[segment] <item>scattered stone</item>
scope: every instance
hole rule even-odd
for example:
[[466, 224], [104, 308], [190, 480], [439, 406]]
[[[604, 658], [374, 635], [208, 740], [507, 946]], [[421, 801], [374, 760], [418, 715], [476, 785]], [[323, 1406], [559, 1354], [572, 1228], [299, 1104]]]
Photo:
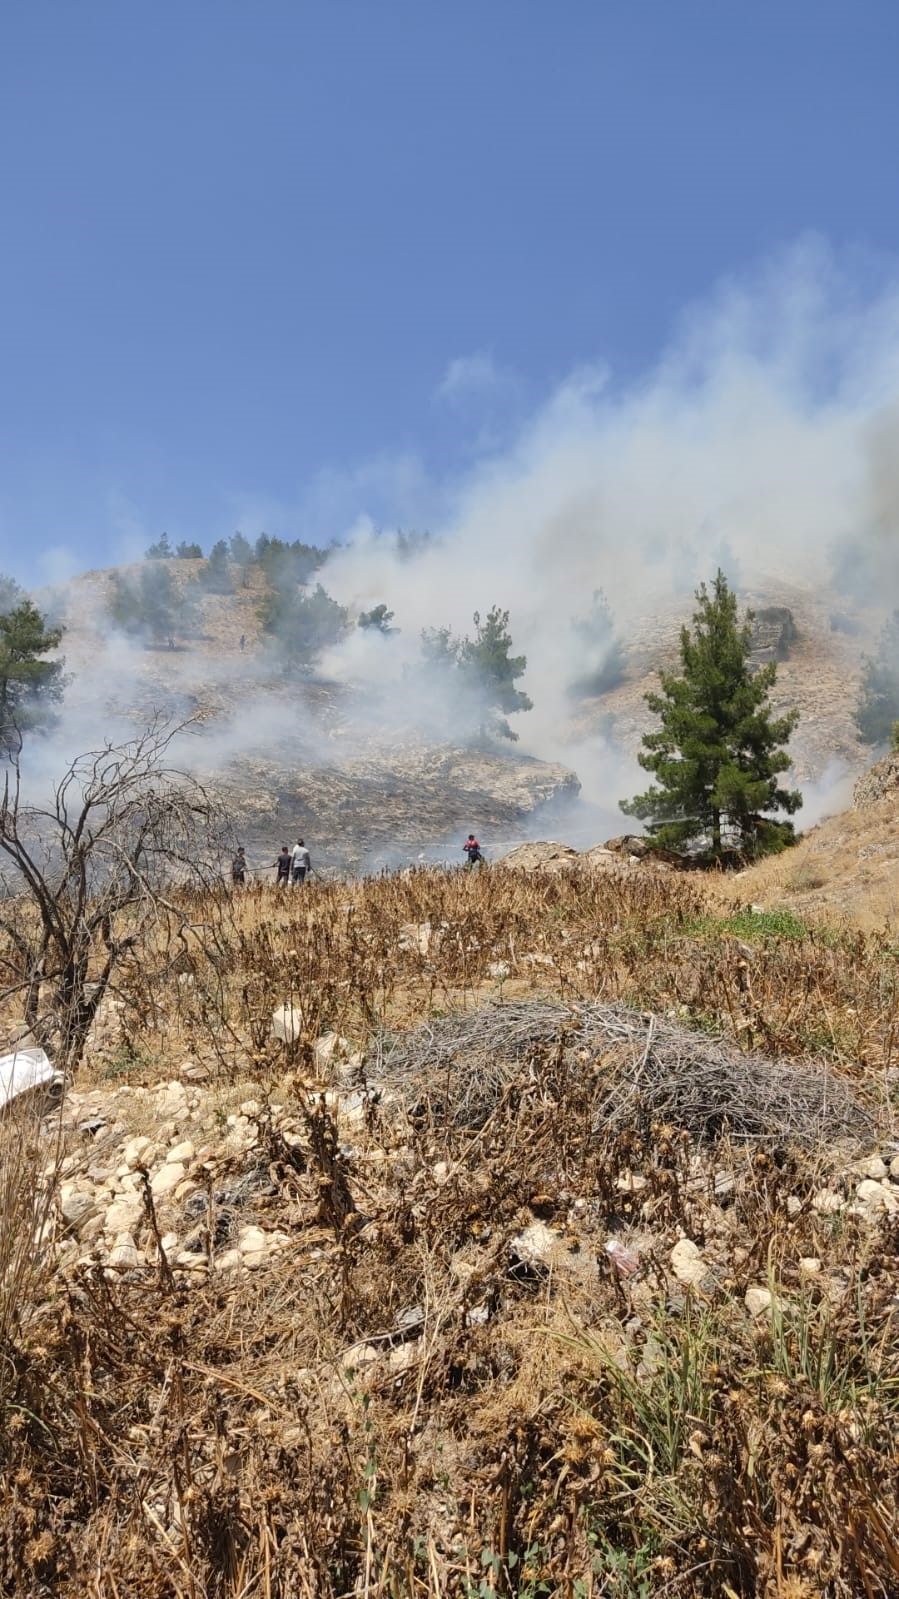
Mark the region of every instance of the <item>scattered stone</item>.
[[179, 1164], [188, 1165], [194, 1160], [196, 1152], [195, 1146], [191, 1140], [185, 1140], [169, 1150], [166, 1156], [166, 1164]]
[[187, 1174], [182, 1164], [174, 1162], [167, 1162], [152, 1176], [150, 1184], [152, 1193], [155, 1199], [163, 1198], [171, 1194], [183, 1180]]
[[140, 1202], [132, 1199], [123, 1199], [115, 1201], [106, 1209], [104, 1228], [110, 1235], [129, 1234], [136, 1234], [143, 1216], [143, 1211]]
[[116, 1236], [115, 1243], [108, 1257], [108, 1265], [112, 1268], [118, 1270], [127, 1270], [139, 1268], [143, 1263], [141, 1256], [130, 1233], [124, 1230]]
[[888, 1182], [880, 1182], [873, 1179], [867, 1179], [859, 1184], [856, 1194], [857, 1203], [866, 1209], [876, 1212], [884, 1212], [892, 1214], [899, 1211], [899, 1199]]
[[774, 1297], [771, 1291], [767, 1287], [753, 1286], [746, 1290], [744, 1301], [747, 1310], [752, 1317], [756, 1318], [772, 1308], [774, 1301]]
[[813, 1209], [819, 1214], [827, 1216], [836, 1214], [843, 1208], [844, 1199], [841, 1193], [831, 1189], [825, 1188], [818, 1191], [813, 1197], [811, 1203]]
[[531, 1267], [548, 1267], [554, 1265], [565, 1252], [565, 1245], [562, 1236], [539, 1221], [534, 1221], [511, 1239], [510, 1245], [514, 1258], [521, 1264]]
[[302, 1013], [299, 1008], [292, 1005], [282, 1005], [273, 1012], [271, 1031], [274, 1038], [283, 1042], [290, 1043], [296, 1042], [300, 1039], [303, 1029], [303, 1022]]
[[686, 1238], [681, 1238], [672, 1248], [670, 1257], [672, 1269], [677, 1280], [682, 1284], [697, 1287], [701, 1287], [709, 1276], [708, 1268], [703, 1258], [701, 1250], [694, 1242]]
[[648, 1179], [643, 1174], [628, 1172], [623, 1172], [619, 1176], [615, 1185], [619, 1192], [635, 1193], [644, 1190], [647, 1186]]
[[816, 1257], [804, 1257], [799, 1259], [798, 1264], [798, 1269], [800, 1276], [813, 1276], [819, 1274], [821, 1270], [821, 1261]]
[[60, 1207], [65, 1227], [77, 1236], [81, 1233], [85, 1224], [93, 1217], [98, 1215], [99, 1205], [93, 1192], [72, 1189], [69, 1185], [63, 1184], [60, 1196]]
[[149, 1137], [140, 1135], [129, 1140], [126, 1144], [122, 1153], [123, 1163], [129, 1170], [133, 1171], [140, 1165], [150, 1165], [155, 1160], [157, 1153], [156, 1148]]
[[879, 1182], [888, 1176], [888, 1168], [882, 1158], [878, 1155], [872, 1155], [859, 1162], [854, 1168], [854, 1172], [861, 1177]]

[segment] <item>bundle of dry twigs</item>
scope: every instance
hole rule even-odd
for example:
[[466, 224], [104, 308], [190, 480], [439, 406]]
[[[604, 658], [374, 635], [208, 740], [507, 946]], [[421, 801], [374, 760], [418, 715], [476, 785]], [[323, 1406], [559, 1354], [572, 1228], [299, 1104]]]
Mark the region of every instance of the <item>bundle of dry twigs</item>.
[[596, 1077], [595, 1127], [616, 1129], [642, 1121], [669, 1122], [705, 1142], [725, 1133], [732, 1139], [766, 1145], [793, 1143], [807, 1147], [822, 1139], [863, 1138], [873, 1130], [872, 1117], [849, 1083], [824, 1064], [778, 1061], [742, 1052], [731, 1040], [691, 1030], [676, 1020], [616, 1006], [521, 1001], [456, 1012], [400, 1035], [383, 1033], [377, 1038], [368, 1080], [399, 1092], [407, 1104], [440, 1101], [444, 1118], [459, 1126], [482, 1126], [511, 1084], [529, 1072], [537, 1050], [554, 1045]]

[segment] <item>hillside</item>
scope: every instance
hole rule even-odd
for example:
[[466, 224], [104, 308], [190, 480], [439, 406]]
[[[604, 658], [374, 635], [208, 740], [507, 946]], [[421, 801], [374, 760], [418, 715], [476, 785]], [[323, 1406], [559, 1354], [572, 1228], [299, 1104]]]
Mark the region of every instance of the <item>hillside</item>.
[[[231, 594], [204, 596], [197, 625], [175, 648], [130, 646], [112, 629], [105, 609], [115, 573], [132, 578], [138, 569], [126, 567], [87, 574], [40, 598], [66, 625], [64, 653], [72, 679], [66, 698], [67, 744], [79, 737], [84, 748], [109, 733], [127, 736], [157, 712], [195, 720], [188, 751], [190, 766], [225, 808], [234, 840], [245, 843], [252, 869], [265, 872], [280, 845], [304, 833], [318, 865], [348, 868], [406, 864], [425, 850], [446, 849], [456, 853], [471, 826], [500, 835], [519, 832], [532, 814], [577, 797], [577, 775], [557, 762], [534, 759], [501, 742], [468, 747], [453, 740], [451, 726], [440, 732], [416, 727], [390, 699], [363, 683], [340, 683], [315, 674], [286, 676], [260, 629], [259, 606], [265, 588], [257, 571]], [[178, 583], [188, 584], [204, 563], [185, 559], [168, 563]]]
[[[552, 730], [553, 760], [522, 752], [533, 733], [526, 716], [519, 719], [523, 744], [465, 744], [450, 712], [416, 725], [421, 706], [406, 714], [403, 690], [380, 688], [351, 671], [339, 681], [320, 673], [286, 678], [259, 626], [262, 574], [251, 568], [247, 585], [202, 599], [197, 624], [177, 648], [128, 646], [111, 628], [105, 608], [114, 573], [88, 573], [40, 599], [66, 620], [65, 656], [73, 678], [68, 694], [66, 752], [86, 747], [108, 732], [126, 734], [158, 710], [196, 721], [189, 759], [227, 809], [233, 838], [246, 844], [252, 867], [265, 871], [280, 844], [304, 833], [321, 865], [375, 868], [454, 856], [460, 839], [472, 827], [485, 836], [493, 858], [522, 838], [539, 836], [542, 818], [570, 831], [586, 842], [585, 829], [610, 826], [622, 794], [633, 784], [641, 735], [651, 723], [644, 700], [660, 666], [675, 664], [679, 628], [689, 614], [689, 601], [633, 618], [623, 635], [624, 679], [613, 691], [570, 706]], [[784, 647], [776, 693], [777, 708], [798, 707], [801, 720], [792, 745], [796, 779], [806, 791], [806, 820], [838, 807], [866, 760], [851, 721], [863, 651], [876, 632], [878, 618], [827, 595], [812, 596], [773, 577], [743, 599], [776, 619], [759, 623], [758, 660]], [[576, 768], [582, 760], [593, 775], [587, 798], [605, 820], [600, 825], [571, 809], [580, 787]], [[190, 583], [205, 563], [188, 560], [168, 563], [178, 583]], [[126, 580], [140, 568], [120, 568]]]

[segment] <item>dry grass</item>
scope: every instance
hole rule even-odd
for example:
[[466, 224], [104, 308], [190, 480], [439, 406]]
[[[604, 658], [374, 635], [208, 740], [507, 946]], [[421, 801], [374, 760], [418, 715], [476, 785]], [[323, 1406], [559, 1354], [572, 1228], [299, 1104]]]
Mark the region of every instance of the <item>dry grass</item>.
[[[192, 902], [191, 918], [204, 934], [152, 995], [132, 973], [120, 1057], [92, 1066], [147, 1083], [168, 1077], [183, 1053], [210, 1066], [220, 1096], [251, 1077], [286, 1101], [304, 1134], [292, 1148], [263, 1107], [258, 1148], [212, 1164], [203, 1201], [185, 1221], [208, 1268], [190, 1288], [164, 1262], [114, 1278], [90, 1260], [33, 1295], [31, 1323], [9, 1332], [0, 1496], [0, 1592], [119, 1599], [250, 1599], [596, 1596], [889, 1596], [899, 1589], [899, 1358], [894, 1334], [899, 1276], [897, 1225], [817, 1216], [809, 1201], [838, 1159], [824, 1147], [800, 1148], [797, 1092], [828, 1081], [837, 1103], [869, 1117], [889, 1108], [898, 994], [889, 940], [761, 919], [724, 920], [698, 881], [649, 873], [526, 876], [494, 870], [478, 875], [433, 873]], [[348, 1133], [311, 1089], [314, 1039], [328, 1028], [369, 1049], [365, 1120]], [[236, 1213], [291, 1240], [268, 1269], [235, 1280], [215, 1264]], [[679, 1233], [702, 1243], [710, 1274], [700, 1290], [673, 1287], [667, 1257]], [[271, 1008], [285, 1001], [302, 1012], [302, 1036], [290, 1047], [270, 1039]], [[513, 1241], [536, 1218], [555, 1232], [553, 1252], [542, 1265]], [[759, 1092], [767, 1108], [763, 1146], [736, 1147], [737, 1137]], [[760, 1281], [775, 1291], [773, 1314], [751, 1321], [742, 1294]], [[639, 1261], [620, 1269], [604, 1246], [613, 1237]], [[813, 1255], [822, 1269], [809, 1281], [797, 1262]]]
[[860, 811], [846, 810], [809, 830], [795, 848], [779, 856], [769, 858], [739, 874], [720, 878], [719, 893], [727, 903], [789, 904], [798, 911], [838, 925], [850, 925], [865, 931], [895, 930], [899, 917], [899, 816], [894, 795]]

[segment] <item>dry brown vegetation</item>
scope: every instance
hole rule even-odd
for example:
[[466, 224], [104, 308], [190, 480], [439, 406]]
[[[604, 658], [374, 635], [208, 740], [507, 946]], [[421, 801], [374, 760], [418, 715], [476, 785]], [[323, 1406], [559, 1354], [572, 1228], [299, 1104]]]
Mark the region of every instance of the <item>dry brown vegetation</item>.
[[[254, 1147], [209, 1161], [193, 1220], [206, 1271], [186, 1283], [157, 1243], [152, 1268], [116, 1274], [91, 1259], [60, 1268], [46, 1243], [29, 1324], [4, 1327], [0, 1587], [6, 1595], [89, 1594], [101, 1598], [478, 1595], [888, 1596], [899, 1591], [898, 1224], [819, 1214], [810, 1200], [823, 1181], [838, 1182], [860, 1128], [891, 1129], [897, 1011], [896, 954], [887, 936], [806, 926], [791, 916], [725, 912], [697, 880], [646, 871], [528, 876], [494, 868], [192, 898], [177, 908], [197, 930], [151, 992], [136, 961], [121, 978], [128, 1002], [119, 1052], [84, 1069], [141, 1084], [169, 1078], [185, 1054], [206, 1067], [220, 1093], [251, 1078], [259, 1090]], [[290, 1247], [262, 1271], [236, 1277], [217, 1267], [237, 1215], [290, 1235]], [[330, 1029], [361, 1047], [366, 1061], [336, 1100], [314, 1081], [314, 1040]], [[671, 1280], [670, 1249], [681, 1234], [701, 1244], [709, 1270], [693, 1288]], [[811, 1146], [794, 1107], [827, 1068], [837, 1087], [816, 1109]], [[302, 1014], [301, 1036], [288, 1046], [270, 1038], [272, 1006], [283, 1002]], [[784, 1121], [758, 1138], [743, 1113], [762, 1095]], [[753, 1320], [742, 1295], [759, 1282], [772, 1290], [771, 1311]], [[163, 1230], [147, 1186], [148, 1230]]]

